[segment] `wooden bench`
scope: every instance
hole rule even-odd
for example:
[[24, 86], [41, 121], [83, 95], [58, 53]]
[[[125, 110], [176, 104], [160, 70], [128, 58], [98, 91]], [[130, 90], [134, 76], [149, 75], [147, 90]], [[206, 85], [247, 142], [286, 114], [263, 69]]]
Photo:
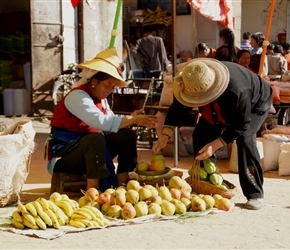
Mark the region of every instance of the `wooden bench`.
[[62, 193], [66, 191], [76, 192], [80, 192], [80, 189], [86, 190], [87, 186], [86, 176], [85, 174], [77, 173], [54, 173], [52, 177], [51, 182], [50, 194], [54, 193], [52, 192], [57, 192]]

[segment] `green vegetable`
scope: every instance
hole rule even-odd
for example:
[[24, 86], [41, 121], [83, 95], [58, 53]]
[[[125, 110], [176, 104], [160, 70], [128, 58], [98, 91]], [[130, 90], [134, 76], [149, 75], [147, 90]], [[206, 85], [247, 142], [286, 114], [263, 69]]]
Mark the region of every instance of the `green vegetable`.
[[216, 172], [217, 169], [214, 163], [208, 158], [206, 159], [204, 159], [203, 162], [204, 168], [208, 174], [212, 174]]
[[203, 180], [207, 180], [208, 174], [205, 170], [204, 168], [200, 168], [200, 174], [199, 172], [200, 176], [200, 179]]
[[221, 185], [223, 182], [223, 178], [220, 174], [214, 173], [212, 174], [210, 174], [209, 179], [213, 185], [217, 186], [221, 186]]

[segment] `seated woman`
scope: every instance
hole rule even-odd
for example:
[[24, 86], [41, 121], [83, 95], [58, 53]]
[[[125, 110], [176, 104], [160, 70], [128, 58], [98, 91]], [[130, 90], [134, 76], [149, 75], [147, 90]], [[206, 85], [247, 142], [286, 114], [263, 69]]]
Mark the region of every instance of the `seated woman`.
[[143, 115], [141, 110], [134, 111], [130, 116], [118, 117], [114, 115], [107, 102], [106, 97], [113, 92], [115, 87], [124, 87], [128, 85], [121, 77], [121, 72], [120, 61], [114, 48], [110, 48], [98, 53], [95, 58], [91, 60], [78, 65], [78, 67], [83, 69], [81, 74], [82, 78], [74, 87], [60, 102], [56, 108], [51, 121], [51, 131], [48, 151], [49, 155], [48, 170], [52, 175], [55, 172], [78, 172], [85, 173], [87, 177], [87, 188], [100, 188], [99, 180], [109, 176], [108, 167], [114, 167], [111, 160], [118, 155], [117, 182], [117, 186], [127, 182], [128, 173], [134, 169], [137, 163], [137, 157], [136, 136], [135, 132], [128, 127], [134, 124], [150, 128], [154, 127], [157, 120], [156, 116]]
[[271, 57], [268, 58], [268, 75], [284, 75], [288, 69], [288, 64], [286, 58], [282, 55], [283, 49], [282, 45], [275, 45], [274, 48], [274, 52]]
[[248, 50], [239, 50], [237, 53], [237, 63], [252, 71], [253, 73], [254, 71], [249, 67], [251, 56], [250, 51]]
[[197, 47], [196, 45], [195, 58], [202, 57], [214, 58], [215, 56], [216, 50], [212, 48], [209, 47], [208, 44], [207, 44], [203, 42], [199, 43], [198, 43]]

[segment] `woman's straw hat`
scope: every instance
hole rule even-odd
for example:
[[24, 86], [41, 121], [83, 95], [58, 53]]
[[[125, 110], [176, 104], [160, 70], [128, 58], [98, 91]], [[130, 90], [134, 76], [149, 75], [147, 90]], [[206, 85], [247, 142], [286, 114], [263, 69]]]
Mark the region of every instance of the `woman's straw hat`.
[[115, 86], [120, 87], [126, 87], [127, 83], [125, 82], [121, 76], [122, 72], [122, 68], [121, 67], [122, 65], [115, 49], [116, 48], [110, 48], [100, 52], [96, 55], [94, 59], [85, 62], [77, 65], [78, 67], [83, 69], [85, 68], [99, 72], [100, 71], [108, 74], [117, 79], [116, 84]]
[[203, 106], [215, 100], [224, 92], [228, 85], [229, 81], [229, 72], [226, 66], [219, 61], [214, 59], [208, 58], [197, 58], [190, 61], [177, 73], [173, 83], [173, 91], [174, 95], [179, 102], [186, 106], [193, 107], [198, 107]]

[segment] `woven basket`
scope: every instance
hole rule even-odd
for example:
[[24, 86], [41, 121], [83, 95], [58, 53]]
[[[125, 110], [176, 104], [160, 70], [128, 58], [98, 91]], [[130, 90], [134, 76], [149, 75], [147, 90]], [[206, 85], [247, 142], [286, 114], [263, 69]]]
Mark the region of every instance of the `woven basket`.
[[10, 204], [16, 203], [18, 200], [18, 195], [14, 193], [10, 194], [9, 194], [3, 197], [0, 197], [0, 208], [1, 208]]
[[[192, 179], [187, 179], [187, 181], [191, 181], [190, 185], [191, 185], [193, 191], [197, 193], [211, 195], [218, 194], [226, 198], [230, 199], [235, 195], [236, 191], [236, 186], [225, 179], [224, 182], [228, 185], [230, 189], [224, 189], [209, 183], [200, 180], [200, 178], [199, 174], [194, 175], [193, 173], [191, 178]], [[193, 172], [194, 173], [199, 173], [200, 167], [200, 161], [196, 160], [195, 160], [193, 167]]]

